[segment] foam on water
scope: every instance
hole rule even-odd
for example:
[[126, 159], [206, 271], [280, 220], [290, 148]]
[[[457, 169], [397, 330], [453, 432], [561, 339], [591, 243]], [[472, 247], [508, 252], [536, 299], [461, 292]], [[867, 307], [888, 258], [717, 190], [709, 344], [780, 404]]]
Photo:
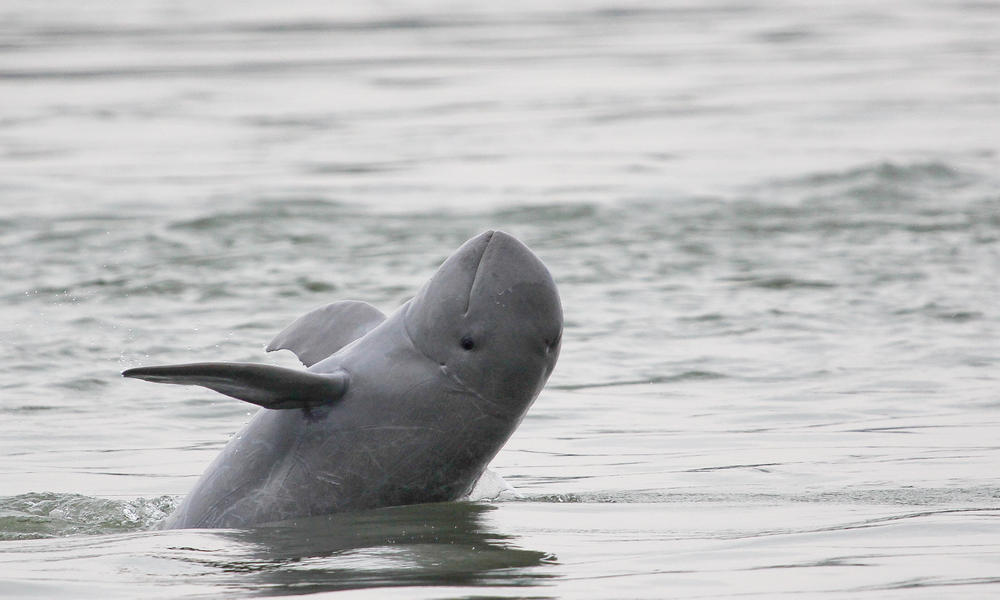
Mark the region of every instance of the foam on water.
[[153, 526], [166, 517], [177, 505], [176, 498], [164, 496], [150, 499], [138, 498], [123, 500], [90, 497], [77, 494], [62, 494], [43, 492], [0, 498], [0, 541], [5, 541], [87, 534], [106, 534], [145, 529]]

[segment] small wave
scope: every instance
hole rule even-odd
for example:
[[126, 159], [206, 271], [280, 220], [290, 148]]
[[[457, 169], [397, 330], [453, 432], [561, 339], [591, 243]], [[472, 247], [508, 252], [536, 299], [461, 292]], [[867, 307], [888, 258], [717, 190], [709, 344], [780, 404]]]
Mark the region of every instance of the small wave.
[[[825, 206], [832, 202], [839, 205], [845, 202], [871, 209], [896, 209], [901, 205], [920, 204], [926, 202], [937, 203], [943, 193], [953, 199], [957, 196], [973, 201], [982, 197], [983, 188], [980, 184], [987, 181], [983, 174], [964, 171], [944, 162], [925, 162], [902, 164], [890, 162], [879, 162], [841, 171], [815, 173], [801, 177], [776, 182], [768, 188], [771, 192], [790, 193], [799, 201], [804, 198], [811, 205]], [[918, 219], [916, 225], [941, 226], [940, 219], [949, 217], [950, 212], [942, 215], [923, 215], [923, 219], [932, 218], [932, 222], [924, 223]], [[954, 221], [947, 221], [946, 225], [955, 226]]]
[[63, 493], [39, 492], [0, 498], [0, 541], [61, 537], [70, 535], [118, 533], [149, 528], [165, 518], [177, 506], [177, 499], [171, 496], [118, 500]]
[[513, 499], [514, 501], [548, 503], [586, 504], [631, 503], [668, 503], [677, 502], [676, 496], [666, 492], [653, 492], [602, 492], [526, 495]]
[[[853, 488], [797, 494], [769, 493], [720, 493], [661, 490], [603, 491], [535, 495], [526, 493], [509, 500], [525, 502], [583, 504], [630, 503], [661, 504], [692, 503], [776, 504], [803, 503], [903, 506], [939, 506], [941, 511], [972, 510], [994, 511], [999, 510], [1000, 489], [988, 485], [964, 488], [940, 488], [900, 487], [880, 489]], [[757, 465], [740, 465], [740, 467], [754, 467]]]
[[0, 414], [21, 414], [57, 410], [63, 410], [63, 407], [51, 405], [27, 404], [29, 405], [24, 405], [0, 407]]
[[884, 161], [873, 164], [865, 165], [839, 172], [819, 173], [793, 180], [787, 183], [809, 186], [844, 183], [875, 182], [889, 183], [946, 183], [951, 184], [964, 182], [968, 179], [966, 175], [954, 167], [945, 163], [936, 161], [906, 164], [900, 164]]
[[673, 383], [695, 380], [713, 380], [727, 378], [724, 374], [709, 371], [694, 370], [672, 375], [652, 377], [634, 380], [627, 380], [561, 385], [549, 385], [548, 389], [569, 390], [576, 390], [605, 387], [615, 387], [652, 384]]
[[316, 162], [305, 164], [302, 168], [304, 172], [314, 174], [359, 175], [367, 175], [384, 173], [401, 170], [406, 167], [404, 163], [379, 162]]
[[487, 215], [497, 222], [524, 223], [561, 223], [591, 220], [599, 216], [599, 209], [597, 205], [591, 203], [581, 202], [582, 203], [564, 204], [553, 203], [531, 204], [494, 209]]
[[105, 388], [109, 385], [109, 381], [105, 378], [97, 377], [91, 377], [79, 376], [65, 379], [54, 383], [55, 387], [78, 392], [93, 392]]
[[704, 381], [716, 379], [725, 379], [726, 375], [709, 371], [686, 371], [678, 374], [619, 381], [602, 381], [591, 383], [581, 383], [562, 385], [550, 385], [547, 389], [560, 390], [584, 390], [592, 388], [609, 387], [621, 387], [633, 385], [648, 385], [660, 383], [677, 383], [683, 381]]
[[323, 281], [313, 278], [301, 276], [295, 279], [295, 283], [304, 290], [310, 292], [335, 292], [339, 287], [335, 284], [327, 281]]
[[807, 279], [803, 279], [790, 276], [773, 276], [771, 277], [750, 277], [728, 278], [729, 281], [744, 283], [752, 287], [775, 290], [798, 289], [823, 289], [836, 287], [836, 284], [826, 281]]
[[984, 313], [974, 310], [942, 305], [936, 302], [929, 302], [919, 306], [899, 309], [892, 313], [896, 315], [911, 315], [916, 314], [947, 322], [962, 323], [979, 320], [984, 318]]

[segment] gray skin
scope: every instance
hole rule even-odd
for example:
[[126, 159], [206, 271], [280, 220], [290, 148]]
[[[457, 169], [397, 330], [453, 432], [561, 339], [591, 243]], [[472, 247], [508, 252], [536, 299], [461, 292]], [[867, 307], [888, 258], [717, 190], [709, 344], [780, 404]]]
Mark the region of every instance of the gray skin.
[[225, 447], [165, 524], [166, 528], [241, 527], [301, 517], [388, 506], [456, 500], [469, 492], [522, 419], [552, 371], [558, 357], [562, 328], [562, 310], [554, 281], [540, 260], [518, 240], [500, 231], [488, 231], [466, 242], [444, 263], [417, 295], [387, 318], [360, 301], [335, 303], [301, 317], [275, 338], [267, 350], [290, 349], [309, 367], [305, 371], [272, 366], [234, 363], [205, 363], [130, 369], [122, 375], [158, 382], [199, 385], [264, 406]]

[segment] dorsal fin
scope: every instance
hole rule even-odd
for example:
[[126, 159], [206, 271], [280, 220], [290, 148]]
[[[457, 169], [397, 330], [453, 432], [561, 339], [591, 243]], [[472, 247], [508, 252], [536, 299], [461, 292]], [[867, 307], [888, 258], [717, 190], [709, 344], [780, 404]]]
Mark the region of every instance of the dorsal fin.
[[125, 377], [141, 379], [152, 382], [202, 386], [232, 397], [272, 409], [284, 409], [307, 408], [333, 402], [340, 399], [346, 392], [348, 384], [347, 372], [342, 371], [320, 374], [269, 365], [246, 363], [228, 363], [214, 362], [132, 368], [121, 373]]
[[363, 336], [387, 318], [383, 313], [366, 302], [356, 301], [339, 301], [316, 309], [298, 318], [277, 335], [266, 347], [267, 352], [282, 349], [287, 349], [293, 352], [304, 365], [308, 367], [326, 358], [351, 342]]

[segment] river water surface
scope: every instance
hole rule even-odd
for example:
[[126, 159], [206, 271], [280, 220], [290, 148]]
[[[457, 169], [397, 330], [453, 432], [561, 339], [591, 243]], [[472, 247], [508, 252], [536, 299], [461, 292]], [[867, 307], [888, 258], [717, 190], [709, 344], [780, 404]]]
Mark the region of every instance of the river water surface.
[[[992, 2], [596, 2], [380, 2], [351, 7], [318, 2], [8, 2], [0, 7], [0, 447], [0, 595], [15, 598], [228, 598], [314, 594], [423, 598], [920, 598], [996, 596], [1000, 588], [1000, 5]], [[492, 466], [521, 492], [521, 499], [394, 508], [250, 530], [157, 531], [155, 527], [252, 411], [250, 406], [204, 390], [122, 380], [119, 370], [138, 365], [209, 360], [258, 361], [293, 367], [294, 357], [265, 355], [262, 345], [296, 316], [334, 299], [364, 299], [389, 312], [405, 301], [459, 244], [487, 228], [501, 228], [523, 239], [549, 266], [561, 290], [566, 319], [562, 356], [548, 386]]]

